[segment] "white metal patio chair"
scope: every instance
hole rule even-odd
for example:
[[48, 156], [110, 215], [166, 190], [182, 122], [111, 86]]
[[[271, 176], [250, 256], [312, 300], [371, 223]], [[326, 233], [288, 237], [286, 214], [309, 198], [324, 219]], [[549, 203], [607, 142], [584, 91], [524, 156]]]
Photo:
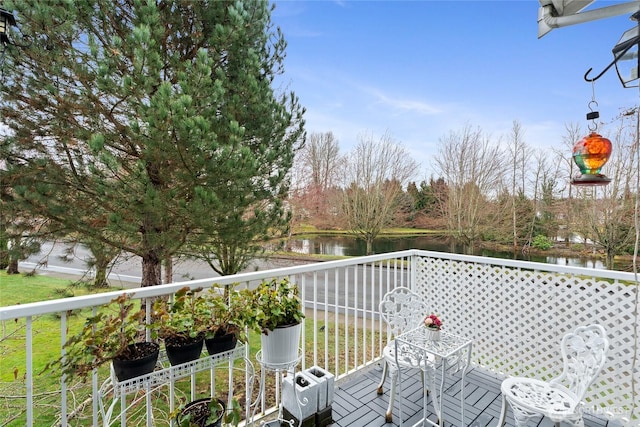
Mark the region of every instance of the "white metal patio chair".
[[607, 358], [609, 343], [604, 328], [599, 325], [579, 326], [575, 331], [565, 335], [562, 340], [561, 347], [563, 362], [563, 370], [561, 375], [547, 382], [535, 379], [520, 377], [508, 378], [502, 382], [501, 389], [503, 399], [502, 410], [498, 426], [503, 426], [506, 419], [507, 401], [513, 410], [516, 427], [524, 427], [531, 417], [542, 415], [548, 417], [559, 427], [561, 420], [575, 426], [584, 426], [582, 414], [582, 401], [589, 387], [595, 380], [601, 371]]
[[[381, 316], [386, 323], [390, 332], [394, 338], [404, 332], [420, 326], [427, 314], [427, 305], [419, 295], [405, 287], [398, 287], [386, 293], [379, 304], [379, 311]], [[388, 408], [385, 414], [386, 423], [392, 423], [392, 412], [395, 396], [398, 373], [395, 354], [395, 343], [392, 338], [384, 348], [382, 354], [384, 362], [382, 377], [377, 389], [379, 395], [383, 394], [383, 385], [389, 369], [391, 384]], [[424, 387], [424, 375], [419, 366], [414, 363], [403, 362], [404, 358], [399, 353], [398, 362], [401, 368], [408, 368], [420, 371]]]

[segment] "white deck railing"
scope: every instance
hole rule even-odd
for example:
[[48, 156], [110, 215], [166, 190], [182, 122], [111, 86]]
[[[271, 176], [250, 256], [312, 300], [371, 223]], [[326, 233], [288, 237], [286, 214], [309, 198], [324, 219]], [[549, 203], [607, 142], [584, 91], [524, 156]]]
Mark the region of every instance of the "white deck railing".
[[474, 338], [472, 363], [500, 374], [525, 376], [547, 379], [559, 375], [562, 369], [559, 345], [563, 335], [583, 324], [598, 323], [606, 329], [611, 344], [604, 370], [587, 393], [588, 406], [585, 410], [605, 418], [616, 419], [627, 425], [639, 426], [638, 410], [640, 387], [640, 365], [638, 361], [638, 285], [632, 273], [559, 266], [535, 263], [419, 251], [412, 266], [419, 291], [430, 303], [434, 311], [443, 314], [447, 325], [452, 331]]
[[[384, 293], [397, 286], [409, 286], [424, 296], [433, 311], [441, 315], [448, 330], [474, 339], [472, 363], [503, 375], [523, 375], [547, 378], [558, 374], [561, 368], [557, 349], [562, 335], [580, 324], [599, 323], [608, 331], [611, 348], [606, 368], [589, 394], [589, 410], [629, 425], [640, 425], [637, 414], [639, 386], [637, 292], [633, 274], [431, 252], [411, 250], [406, 251], [200, 280], [0, 308], [3, 336], [1, 346], [16, 340], [24, 341], [24, 365], [15, 367], [19, 376], [12, 381], [4, 376], [0, 387], [0, 416], [6, 420], [10, 408], [21, 426], [43, 425], [42, 420], [54, 419], [47, 424], [72, 425], [102, 425], [98, 408], [95, 403], [85, 424], [76, 421], [83, 409], [76, 390], [62, 383], [53, 390], [44, 388], [45, 381], [39, 381], [39, 368], [47, 363], [39, 349], [39, 321], [43, 316], [54, 315], [60, 317], [59, 349], [66, 338], [67, 313], [75, 309], [99, 307], [124, 292], [132, 293], [133, 298], [148, 298], [172, 294], [185, 285], [193, 287], [237, 283], [247, 286], [273, 278], [288, 277], [300, 286], [307, 310], [306, 326], [303, 330], [303, 369], [316, 365], [331, 372], [340, 379], [376, 361], [388, 337], [377, 316], [378, 302]], [[95, 374], [90, 392], [96, 394], [103, 379]], [[148, 425], [169, 425], [168, 421], [146, 416]], [[143, 399], [143, 404], [154, 405], [154, 399]], [[6, 367], [1, 361], [2, 375], [13, 367]], [[152, 413], [145, 408], [137, 412], [143, 414]]]

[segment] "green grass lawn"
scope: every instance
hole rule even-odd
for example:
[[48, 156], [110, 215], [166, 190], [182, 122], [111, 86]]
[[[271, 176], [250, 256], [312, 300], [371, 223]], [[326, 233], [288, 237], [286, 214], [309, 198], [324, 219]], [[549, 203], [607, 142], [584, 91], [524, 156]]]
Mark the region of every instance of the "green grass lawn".
[[[87, 290], [81, 287], [72, 286], [73, 281], [48, 276], [30, 275], [7, 275], [4, 271], [0, 273], [0, 293], [2, 306], [7, 306], [89, 294]], [[4, 383], [24, 376], [25, 366], [25, 332], [26, 322], [22, 319], [13, 321], [7, 321], [2, 324], [2, 340], [0, 344], [0, 349], [2, 356], [0, 360], [0, 381]], [[60, 319], [52, 314], [33, 319], [34, 372], [40, 372], [44, 367], [46, 361], [59, 357], [61, 350], [52, 344], [60, 342]], [[75, 315], [69, 318], [69, 329], [72, 330], [82, 324], [83, 320], [81, 316]]]
[[72, 287], [73, 281], [44, 275], [28, 275], [24, 274], [12, 275], [7, 275], [5, 271], [0, 271], [0, 306], [7, 306], [54, 299], [70, 296], [87, 294], [88, 293], [84, 288], [78, 287]]
[[[0, 400], [3, 404], [0, 408], [0, 419], [8, 420], [8, 425], [24, 425], [24, 403], [26, 360], [26, 323], [24, 319], [2, 322], [2, 338], [0, 342]], [[7, 306], [55, 299], [88, 293], [85, 289], [71, 286], [74, 281], [41, 275], [8, 275], [3, 270], [0, 274], [0, 302], [2, 306]], [[33, 364], [34, 382], [39, 395], [37, 402], [44, 407], [52, 403], [56, 395], [48, 395], [58, 388], [54, 375], [40, 374], [47, 361], [58, 359], [60, 352], [60, 319], [52, 315], [33, 318]], [[54, 423], [55, 415], [37, 411], [39, 422], [49, 425]], [[68, 326], [72, 330], [82, 323], [80, 316], [72, 316]]]

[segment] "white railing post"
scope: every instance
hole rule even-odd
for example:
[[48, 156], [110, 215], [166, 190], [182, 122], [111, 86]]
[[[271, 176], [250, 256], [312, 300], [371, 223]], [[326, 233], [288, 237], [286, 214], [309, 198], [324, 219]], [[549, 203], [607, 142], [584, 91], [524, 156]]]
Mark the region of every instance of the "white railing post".
[[[67, 380], [66, 375], [62, 374], [60, 383], [61, 385], [61, 410], [60, 414], [61, 418], [61, 427], [67, 427]], [[62, 311], [60, 319], [61, 323], [60, 325], [61, 333], [60, 337], [61, 343], [61, 356], [64, 360], [66, 354], [66, 350], [64, 344], [66, 341], [67, 319], [67, 313]]]
[[27, 424], [29, 426], [33, 426], [34, 419], [33, 408], [33, 398], [34, 394], [33, 383], [33, 362], [32, 329], [32, 317], [28, 316], [26, 319], [26, 328], [25, 332], [26, 336], [26, 384]]
[[409, 269], [410, 273], [409, 286], [408, 286], [412, 291], [417, 292], [417, 275], [416, 271], [417, 271], [416, 267], [417, 263], [416, 261], [418, 257], [418, 256], [414, 254], [409, 257], [408, 256], [409, 264]]

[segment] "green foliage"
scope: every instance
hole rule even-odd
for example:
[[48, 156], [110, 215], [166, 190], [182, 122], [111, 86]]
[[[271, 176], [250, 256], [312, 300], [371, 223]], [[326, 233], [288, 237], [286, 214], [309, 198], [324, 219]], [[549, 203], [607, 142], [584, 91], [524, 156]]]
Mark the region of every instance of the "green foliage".
[[269, 331], [273, 331], [276, 327], [281, 326], [299, 323], [304, 317], [304, 313], [302, 309], [302, 303], [298, 295], [299, 294], [298, 287], [285, 278], [279, 281], [275, 279], [263, 282], [253, 291], [253, 297], [252, 306], [255, 311], [253, 318], [256, 321], [250, 325], [256, 327], [265, 334]]
[[11, 79], [1, 79], [0, 115], [8, 129], [0, 149], [6, 163], [0, 172], [0, 181], [12, 184], [14, 196], [6, 212], [20, 212], [13, 218], [42, 217], [83, 241], [97, 241], [143, 258], [142, 286], [160, 284], [160, 262], [176, 254], [215, 254], [213, 261], [224, 274], [232, 273], [260, 248], [257, 243], [286, 228], [289, 217], [281, 202], [288, 189], [287, 175], [295, 152], [304, 139], [303, 109], [293, 92], [281, 92], [272, 86], [276, 76], [283, 72], [286, 42], [270, 21], [272, 8], [268, 1], [120, 2], [115, 8], [113, 2], [36, 2], [16, 0], [9, 5], [34, 43], [21, 49], [7, 49], [4, 66], [11, 71]]
[[213, 398], [202, 402], [194, 406], [190, 403], [179, 408], [172, 414], [172, 418], [176, 418], [178, 427], [206, 427], [213, 424], [222, 418], [222, 426], [230, 426], [237, 427], [242, 417], [242, 409], [237, 398], [234, 396], [231, 401], [232, 408], [226, 408], [224, 403], [221, 399]]
[[233, 286], [225, 287], [215, 284], [209, 290], [203, 293], [201, 288], [191, 289], [187, 287], [182, 288], [175, 293], [173, 300], [162, 298], [157, 299], [154, 303], [152, 316], [153, 320], [150, 326], [154, 336], [162, 339], [171, 345], [196, 340], [200, 338], [211, 338], [233, 332], [240, 339], [246, 342], [245, 326], [253, 321], [254, 310], [251, 306], [253, 298], [252, 292], [247, 289], [236, 291]]
[[225, 416], [224, 421], [230, 426], [237, 427], [242, 419], [242, 409], [238, 400], [236, 397], [233, 397], [231, 403], [232, 407], [227, 409], [227, 412]]
[[[56, 295], [56, 288], [64, 289], [70, 281], [46, 275], [37, 275], [29, 278], [24, 275], [9, 275], [0, 271], [0, 292], [4, 306], [49, 300]], [[0, 344], [2, 366], [8, 367], [0, 373], [2, 381], [10, 385], [21, 380], [25, 374], [27, 356], [24, 338], [25, 319], [6, 322], [7, 331], [6, 338]], [[41, 372], [48, 362], [60, 357], [60, 320], [59, 316], [37, 316], [33, 321], [33, 373]], [[60, 376], [48, 371], [34, 378], [34, 418], [41, 421], [42, 425], [54, 425], [59, 415], [59, 407], [51, 396], [55, 396], [60, 386]], [[66, 377], [79, 403], [72, 406], [79, 411], [75, 421], [83, 425], [91, 423], [91, 405], [79, 405], [84, 401], [91, 398], [91, 384], [76, 383], [81, 377]], [[12, 425], [25, 425], [25, 408], [24, 399], [12, 408], [0, 409], [0, 419], [14, 419]], [[326, 333], [333, 337], [333, 323], [320, 322], [306, 322], [307, 348], [311, 348], [314, 330], [322, 330], [326, 327]], [[166, 417], [169, 410], [168, 394], [160, 394], [153, 401], [153, 417]], [[89, 313], [86, 309], [79, 314], [68, 317], [66, 325], [70, 335], [78, 333], [84, 326], [83, 313]], [[250, 331], [251, 337], [249, 341], [249, 358], [255, 361], [255, 353], [260, 350], [260, 331]], [[209, 390], [211, 378], [206, 371], [204, 376], [197, 376], [198, 390]], [[226, 369], [216, 370], [216, 386], [223, 390], [228, 374]], [[134, 425], [144, 424], [145, 412], [132, 413], [127, 424]], [[190, 379], [175, 385], [187, 396], [190, 392]], [[98, 370], [99, 382], [109, 375], [109, 366], [104, 365]], [[267, 387], [274, 387], [273, 378], [267, 378]], [[347, 333], [343, 328], [334, 333], [342, 336]], [[310, 367], [314, 363], [307, 354], [307, 363]], [[224, 418], [232, 416], [234, 405]], [[87, 294], [86, 289], [79, 289], [78, 294]], [[230, 425], [236, 425], [230, 417], [226, 422]], [[240, 408], [237, 413], [239, 418], [243, 413]], [[242, 391], [238, 390], [239, 396], [243, 396]], [[243, 373], [240, 382], [245, 379]], [[329, 340], [330, 347], [334, 340]], [[273, 404], [272, 400], [267, 404]], [[17, 407], [19, 414], [15, 412]]]
[[206, 401], [195, 401], [190, 403], [179, 409], [177, 417], [177, 425], [180, 427], [206, 427], [212, 425], [223, 417], [225, 410], [225, 405], [223, 401], [215, 398], [212, 398]]
[[253, 322], [254, 310], [251, 305], [253, 297], [252, 293], [249, 289], [234, 290], [234, 286], [221, 286], [216, 284], [208, 290], [206, 302], [210, 313], [210, 318], [205, 330], [206, 338], [211, 338], [229, 333], [235, 333], [239, 340], [246, 341], [246, 337], [244, 332], [246, 326]]
[[116, 358], [129, 358], [133, 356], [132, 351], [129, 345], [137, 342], [144, 325], [145, 311], [141, 309], [136, 309], [136, 305], [125, 293], [112, 300], [110, 305], [97, 313], [86, 318], [84, 326], [80, 332], [70, 337], [64, 345], [66, 352], [64, 356], [46, 365], [44, 370], [53, 369], [60, 369], [63, 374], [69, 376], [77, 375], [82, 378], [86, 378], [92, 370]]
[[532, 246], [537, 249], [543, 250], [547, 250], [551, 248], [553, 246], [553, 242], [548, 238], [545, 236], [540, 234], [535, 236], [532, 242]]
[[202, 288], [191, 289], [188, 287], [183, 287], [174, 294], [173, 300], [168, 300], [164, 298], [159, 298], [153, 303], [152, 320], [150, 327], [156, 336], [164, 340], [165, 344], [174, 346], [202, 339], [211, 315], [206, 300], [203, 296], [198, 295]]
[[411, 182], [407, 187], [407, 192], [411, 197], [413, 201], [413, 206], [416, 211], [418, 211], [433, 215], [437, 214], [438, 209], [438, 205], [445, 196], [446, 192], [446, 185], [441, 177], [437, 180], [431, 177], [428, 183], [425, 180], [421, 181], [418, 188], [415, 182]]
[[493, 228], [488, 228], [482, 231], [482, 240], [486, 241], [490, 241], [504, 243], [508, 243], [511, 236], [509, 236], [504, 233], [500, 233], [501, 230], [496, 228], [492, 229]]

